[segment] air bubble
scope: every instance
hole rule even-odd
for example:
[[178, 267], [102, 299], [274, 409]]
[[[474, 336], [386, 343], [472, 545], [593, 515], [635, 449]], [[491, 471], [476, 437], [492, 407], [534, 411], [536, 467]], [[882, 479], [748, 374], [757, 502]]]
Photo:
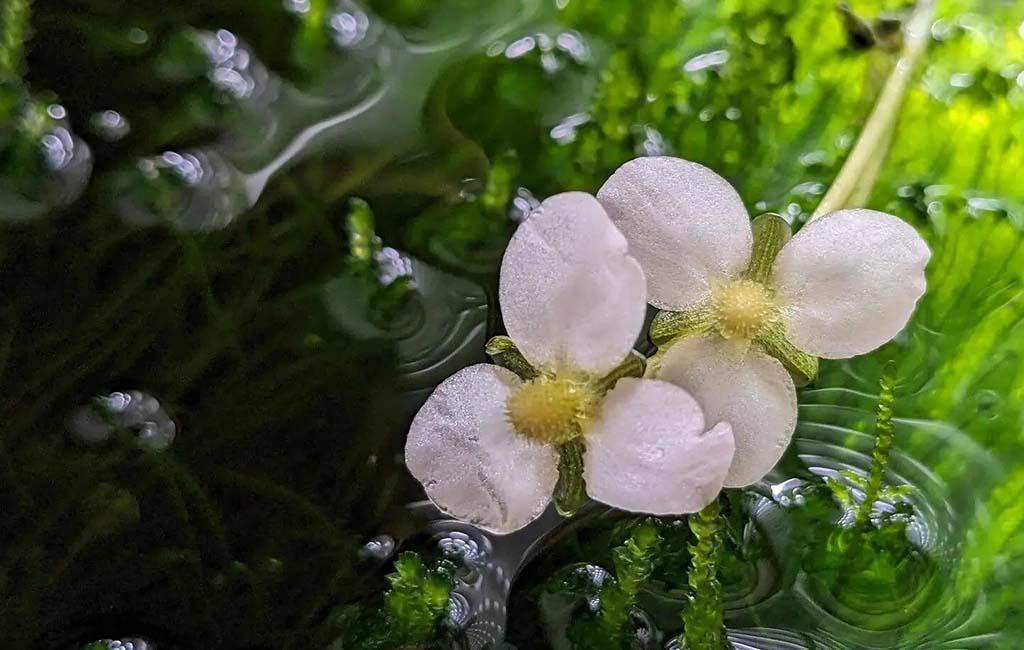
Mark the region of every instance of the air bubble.
[[134, 168], [120, 172], [113, 180], [113, 191], [119, 216], [127, 223], [138, 226], [150, 226], [163, 223], [188, 231], [201, 231], [219, 229], [228, 225], [250, 205], [246, 193], [245, 177], [216, 150], [197, 150], [190, 152], [166, 152], [160, 155], [139, 160]]
[[[0, 216], [0, 220], [21, 221], [38, 218], [70, 204], [79, 197], [87, 185], [92, 169], [92, 155], [90, 149], [71, 129], [65, 108], [58, 104], [43, 105], [26, 96], [20, 99], [0, 97], [0, 102], [9, 101], [14, 104], [13, 118], [0, 127]], [[19, 93], [20, 89], [2, 88], [0, 93]]]
[[361, 553], [364, 557], [382, 561], [385, 560], [393, 554], [396, 547], [396, 542], [390, 535], [379, 535], [366, 542], [362, 548]]
[[115, 142], [121, 140], [130, 133], [130, 126], [126, 118], [120, 112], [113, 110], [105, 110], [105, 111], [94, 113], [90, 118], [90, 128], [108, 142]]
[[176, 435], [176, 426], [155, 397], [141, 391], [131, 390], [97, 397], [89, 404], [81, 407], [72, 414], [69, 421], [70, 432], [81, 443], [92, 446], [107, 443], [118, 430], [132, 432], [139, 447], [159, 451], [169, 448]]

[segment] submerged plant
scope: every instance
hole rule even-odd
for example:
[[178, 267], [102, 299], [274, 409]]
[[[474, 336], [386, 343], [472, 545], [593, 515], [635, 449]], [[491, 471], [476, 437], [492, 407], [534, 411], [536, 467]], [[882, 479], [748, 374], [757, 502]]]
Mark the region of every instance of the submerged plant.
[[662, 542], [660, 521], [654, 519], [645, 519], [633, 525], [627, 540], [612, 550], [614, 575], [605, 578], [598, 589], [595, 600], [600, 606], [592, 618], [578, 620], [569, 635], [575, 647], [585, 650], [616, 650], [622, 647], [629, 620], [637, 603], [640, 589], [650, 577], [654, 569], [656, 555]]
[[576, 504], [583, 489], [595, 499], [624, 510], [662, 514], [695, 512], [717, 496], [733, 453], [730, 425], [721, 422], [708, 431], [699, 404], [683, 390], [664, 381], [636, 378], [643, 368], [630, 350], [643, 325], [646, 298], [645, 279], [638, 263], [627, 252], [626, 242], [595, 198], [582, 192], [551, 196], [520, 226], [510, 242], [502, 262], [499, 297], [509, 338], [491, 352], [509, 369], [483, 363], [463, 369], [440, 384], [413, 420], [406, 446], [406, 465], [441, 510], [492, 532], [507, 533], [519, 529], [541, 514], [551, 500], [562, 473], [560, 494]]
[[386, 576], [391, 588], [384, 595], [384, 605], [378, 609], [355, 604], [343, 608], [337, 622], [343, 634], [332, 647], [348, 650], [390, 650], [394, 648], [405, 648], [409, 649], [427, 647], [438, 637], [439, 627], [448, 612], [456, 567], [452, 562], [443, 559], [429, 564], [416, 552], [404, 552], [394, 561], [395, 572]]

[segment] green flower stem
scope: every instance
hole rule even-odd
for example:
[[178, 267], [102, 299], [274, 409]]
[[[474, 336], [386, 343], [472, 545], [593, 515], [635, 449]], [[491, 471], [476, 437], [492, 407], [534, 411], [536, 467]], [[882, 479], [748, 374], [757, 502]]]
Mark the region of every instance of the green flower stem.
[[760, 283], [767, 283], [770, 279], [772, 269], [778, 253], [791, 237], [792, 233], [790, 225], [780, 215], [773, 213], [765, 213], [754, 219], [751, 225], [754, 237], [754, 242], [752, 254], [746, 273], [747, 278]]
[[0, 82], [12, 79], [20, 79], [24, 62], [24, 46], [28, 37], [31, 0], [4, 0], [0, 16], [0, 62]]
[[540, 373], [526, 359], [512, 340], [506, 336], [494, 336], [487, 343], [485, 347], [485, 353], [491, 357], [495, 364], [513, 372], [524, 381], [528, 381], [537, 378]]
[[895, 362], [889, 361], [883, 370], [880, 382], [880, 391], [876, 414], [875, 431], [875, 441], [872, 453], [872, 460], [866, 485], [865, 496], [858, 509], [855, 522], [859, 528], [869, 523], [874, 504], [878, 499], [883, 486], [884, 475], [889, 462], [894, 436], [894, 426], [892, 421], [895, 383]]
[[688, 518], [689, 526], [697, 541], [689, 545], [691, 560], [688, 581], [692, 592], [690, 604], [683, 613], [684, 629], [679, 643], [690, 650], [721, 650], [729, 647], [724, 631], [722, 600], [722, 590], [717, 574], [724, 541], [724, 531], [718, 499]]
[[867, 121], [855, 146], [827, 192], [808, 222], [834, 211], [847, 207], [856, 207], [867, 199], [876, 180], [889, 145], [899, 112], [907, 94], [916, 66], [927, 48], [934, 9], [934, 0], [919, 0], [906, 24], [902, 51]]
[[581, 438], [575, 438], [559, 446], [559, 458], [558, 467], [559, 477], [554, 490], [553, 499], [558, 513], [564, 517], [571, 517], [587, 502], [586, 483], [583, 475], [585, 444]]

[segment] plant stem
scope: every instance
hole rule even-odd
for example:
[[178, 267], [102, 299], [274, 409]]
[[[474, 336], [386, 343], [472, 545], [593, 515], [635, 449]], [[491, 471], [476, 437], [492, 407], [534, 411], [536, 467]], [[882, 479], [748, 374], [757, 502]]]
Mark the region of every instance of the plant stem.
[[717, 498], [701, 510], [688, 518], [689, 526], [696, 538], [696, 543], [690, 544], [691, 566], [688, 576], [689, 585], [692, 591], [690, 606], [683, 612], [684, 630], [679, 642], [690, 650], [721, 650], [729, 647], [724, 632], [722, 601], [722, 590], [717, 574], [724, 541], [724, 534], [719, 503]]
[[0, 81], [20, 79], [24, 62], [24, 46], [28, 36], [31, 0], [4, 0], [0, 22], [0, 68]]
[[927, 48], [934, 9], [934, 0], [919, 0], [906, 25], [904, 32], [904, 45], [891, 73], [885, 84], [856, 144], [832, 184], [808, 222], [844, 207], [855, 207], [867, 199], [882, 167], [882, 163], [892, 139], [892, 132], [912, 79], [916, 65]]
[[883, 485], [884, 475], [889, 462], [894, 436], [894, 426], [892, 421], [895, 383], [895, 362], [889, 361], [884, 368], [880, 380], [880, 391], [876, 414], [875, 431], [875, 441], [872, 453], [873, 460], [869, 470], [864, 499], [860, 505], [856, 517], [856, 526], [861, 527], [869, 523], [874, 504], [878, 499]]

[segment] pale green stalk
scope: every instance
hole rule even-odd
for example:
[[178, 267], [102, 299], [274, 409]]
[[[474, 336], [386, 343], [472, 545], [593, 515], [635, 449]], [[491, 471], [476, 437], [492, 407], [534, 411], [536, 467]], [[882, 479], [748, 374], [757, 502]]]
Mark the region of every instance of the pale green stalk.
[[902, 105], [909, 89], [917, 64], [927, 49], [934, 10], [934, 0], [920, 0], [915, 7], [904, 29], [904, 44], [900, 55], [867, 121], [855, 146], [827, 192], [808, 222], [840, 209], [850, 207], [859, 207], [867, 200], [876, 181], [892, 139], [892, 134]]

